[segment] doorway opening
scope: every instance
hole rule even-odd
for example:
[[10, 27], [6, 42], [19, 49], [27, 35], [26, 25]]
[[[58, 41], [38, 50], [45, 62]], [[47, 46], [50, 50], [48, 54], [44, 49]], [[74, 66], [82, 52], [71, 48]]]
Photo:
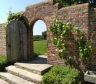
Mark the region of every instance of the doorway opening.
[[47, 56], [47, 27], [45, 23], [43, 23], [45, 22], [41, 20], [37, 20], [34, 24], [33, 29], [33, 50], [36, 55], [42, 55]]

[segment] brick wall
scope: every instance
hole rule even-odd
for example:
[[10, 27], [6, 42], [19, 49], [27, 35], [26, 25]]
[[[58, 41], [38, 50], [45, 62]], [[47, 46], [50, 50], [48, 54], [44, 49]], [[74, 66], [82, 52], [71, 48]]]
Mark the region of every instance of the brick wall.
[[[88, 22], [89, 14], [89, 4], [83, 4], [67, 7], [63, 7], [65, 8], [58, 9], [58, 4], [54, 4], [53, 6], [53, 4], [48, 2], [49, 3], [45, 3], [37, 4], [32, 6], [28, 6], [26, 9], [25, 13], [24, 14], [26, 18], [27, 18], [29, 22], [30, 28], [30, 29], [34, 30], [32, 28], [34, 24], [37, 20], [43, 20], [47, 26], [47, 30], [48, 30], [47, 34], [48, 50], [48, 56], [47, 54], [48, 58], [48, 63], [55, 65], [56, 64], [62, 64], [60, 65], [64, 64], [64, 60], [59, 58], [59, 57], [56, 51], [56, 47], [53, 44], [51, 40], [52, 38], [50, 31], [49, 32], [51, 24], [53, 23], [56, 18], [64, 22], [70, 22], [75, 25], [75, 26], [80, 28], [81, 30], [85, 32], [86, 36], [87, 39], [88, 37], [88, 32], [89, 20]], [[78, 59], [78, 62], [77, 59], [75, 59], [78, 67], [79, 64], [79, 67], [83, 69], [84, 71], [85, 67], [84, 64], [82, 64], [81, 60]], [[73, 53], [78, 51], [73, 47], [73, 49], [71, 49], [71, 54], [75, 55], [75, 53]], [[29, 39], [31, 39], [30, 44], [32, 41], [32, 37]]]
[[92, 55], [90, 60], [90, 64], [95, 65], [96, 65], [96, 8], [90, 8], [89, 11], [89, 28], [88, 29], [89, 37], [92, 37], [93, 49]]
[[2, 55], [6, 56], [6, 35], [5, 24], [0, 24], [0, 55]]
[[[28, 43], [28, 56], [31, 57], [32, 55], [32, 53], [33, 47], [31, 46], [33, 41], [32, 38], [32, 34], [34, 23], [38, 20], [43, 20], [47, 26], [47, 36], [48, 50], [47, 54], [48, 58], [48, 60], [47, 58], [49, 64], [54, 64], [52, 65], [59, 64], [64, 65], [64, 60], [59, 58], [57, 52], [56, 53], [56, 48], [53, 44], [51, 40], [52, 38], [50, 31], [50, 27], [56, 18], [64, 22], [70, 22], [76, 26], [77, 27], [79, 27], [83, 32], [84, 30], [85, 36], [86, 34], [86, 39], [88, 39], [88, 38], [93, 31], [96, 31], [96, 9], [94, 8], [89, 7], [89, 4], [85, 3], [87, 4], [83, 4], [67, 7], [58, 9], [58, 3], [53, 5], [53, 3], [51, 1], [47, 2], [46, 2], [30, 6], [27, 7], [24, 13], [24, 16], [28, 19], [29, 25], [29, 27], [27, 29], [28, 41], [27, 39]], [[0, 26], [0, 54], [4, 54], [5, 55], [6, 51], [5, 42], [6, 44], [5, 38], [5, 34], [4, 27], [3, 29], [1, 24]], [[93, 59], [96, 59], [96, 51], [95, 53], [96, 49], [95, 50], [96, 42], [96, 36], [95, 34], [93, 38], [92, 41], [93, 39], [94, 52], [91, 57], [91, 61], [90, 62], [94, 64], [96, 64], [96, 60]], [[78, 59], [75, 59], [74, 57], [76, 64], [77, 62], [77, 66], [83, 70], [85, 70], [86, 62], [85, 64], [82, 60]], [[76, 54], [74, 53], [78, 51], [74, 48], [74, 43], [73, 45], [72, 43], [73, 47], [71, 50], [71, 54], [74, 55]]]
[[59, 9], [57, 15], [58, 19], [59, 19], [64, 22], [67, 23], [65, 22], [70, 22], [76, 26], [74, 27], [79, 27], [79, 28], [83, 30], [81, 31], [84, 31], [87, 35], [88, 33], [88, 20], [89, 8], [89, 4], [79, 4], [81, 5], [77, 5], [63, 8]]
[[[57, 18], [62, 21], [66, 23], [66, 22], [70, 22], [71, 23], [76, 27], [80, 28], [81, 30], [82, 31], [83, 31], [86, 37], [86, 39], [88, 39], [89, 31], [88, 33], [89, 23], [89, 4], [79, 4], [81, 5], [77, 5], [63, 8], [59, 9], [57, 13]], [[69, 45], [70, 57], [71, 55], [73, 60], [74, 59], [75, 60], [73, 64], [74, 64], [74, 66], [84, 71], [84, 69], [85, 71], [88, 64], [88, 61], [83, 61], [80, 59], [79, 59], [78, 55], [78, 51], [75, 45], [74, 40], [74, 36], [73, 38], [70, 42], [71, 45]], [[71, 37], [72, 39], [72, 36]]]

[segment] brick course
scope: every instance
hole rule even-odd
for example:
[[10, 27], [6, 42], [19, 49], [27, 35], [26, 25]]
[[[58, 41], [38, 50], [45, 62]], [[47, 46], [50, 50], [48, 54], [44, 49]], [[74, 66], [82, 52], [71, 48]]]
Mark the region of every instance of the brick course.
[[[47, 26], [47, 30], [48, 30], [47, 34], [48, 50], [48, 63], [51, 64], [55, 65], [56, 64], [65, 65], [64, 62], [64, 60], [59, 58], [57, 52], [56, 53], [56, 48], [53, 44], [51, 40], [52, 38], [50, 31], [50, 27], [52, 23], [53, 23], [56, 18], [64, 22], [69, 22], [73, 24], [77, 27], [78, 27], [83, 31], [85, 32], [86, 36], [87, 39], [88, 37], [88, 29], [89, 25], [88, 27], [89, 23], [88, 19], [89, 17], [89, 4], [83, 4], [67, 7], [63, 7], [65, 8], [58, 9], [58, 4], [54, 4], [54, 5], [51, 3], [41, 3], [43, 4], [32, 5], [34, 6], [29, 6], [27, 7], [25, 12], [24, 14], [27, 19], [28, 19], [31, 30], [34, 24], [37, 20], [43, 20]], [[76, 61], [77, 65], [84, 70], [85, 70], [85, 68], [84, 63], [83, 65], [80, 59], [78, 59], [78, 62], [76, 58], [74, 58]], [[78, 52], [74, 49], [70, 49], [72, 50], [71, 53], [73, 53], [74, 56], [76, 54], [73, 52]], [[30, 40], [32, 38], [31, 36]], [[32, 40], [31, 41], [32, 43]]]
[[[56, 53], [56, 48], [53, 44], [51, 40], [52, 38], [50, 31], [50, 27], [56, 18], [64, 22], [69, 22], [73, 24], [77, 27], [79, 28], [85, 33], [86, 39], [88, 39], [90, 35], [93, 31], [96, 31], [96, 8], [94, 8], [90, 7], [88, 3], [84, 4], [75, 5], [75, 6], [66, 7], [58, 9], [58, 2], [57, 4], [53, 4], [51, 1], [53, 0], [48, 1], [50, 2], [46, 2], [30, 6], [27, 7], [23, 15], [26, 17], [29, 23], [29, 27], [27, 28], [28, 38], [28, 56], [32, 56], [32, 53], [33, 47], [31, 46], [33, 41], [32, 38], [32, 34], [34, 23], [38, 20], [43, 20], [47, 26], [47, 36], [48, 50], [47, 54], [48, 58], [48, 60], [47, 58], [49, 64], [57, 65], [55, 64], [65, 65], [64, 62], [64, 60], [59, 58], [57, 52]], [[4, 46], [6, 42], [4, 39], [1, 39], [5, 36], [4, 34], [6, 33], [0, 33], [0, 44], [1, 42], [0, 50], [0, 54], [4, 54], [6, 51], [5, 52], [6, 47]], [[86, 70], [86, 62], [84, 62], [81, 60], [74, 57], [75, 61], [77, 64], [76, 66], [83, 70], [83, 71]], [[96, 49], [95, 50], [96, 42], [96, 36], [95, 34], [93, 38], [92, 41], [93, 39], [94, 52], [91, 58], [91, 64], [96, 64], [96, 60], [93, 59], [96, 59], [96, 51], [95, 53]], [[77, 51], [74, 46], [74, 44], [73, 42], [71, 47], [74, 47], [71, 50], [73, 51], [70, 51], [72, 55], [75, 55]], [[0, 32], [3, 32], [2, 27], [0, 29], [1, 29]]]
[[0, 55], [2, 55], [6, 56], [6, 33], [5, 24], [0, 24]]

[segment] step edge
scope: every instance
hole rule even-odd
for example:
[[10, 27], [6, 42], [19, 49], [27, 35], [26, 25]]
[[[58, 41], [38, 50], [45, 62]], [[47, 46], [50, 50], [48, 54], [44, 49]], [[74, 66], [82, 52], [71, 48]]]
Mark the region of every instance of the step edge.
[[[42, 78], [41, 80], [36, 80], [38, 79], [31, 78], [27, 76], [16, 72], [12, 70], [10, 70], [7, 68], [8, 73], [9, 73], [22, 78], [28, 81], [29, 81], [37, 83], [41, 83], [42, 82]], [[36, 75], [38, 75], [37, 73]]]
[[39, 70], [33, 69], [27, 68], [29, 67], [24, 67], [16, 63], [14, 65], [19, 68], [30, 71], [31, 72], [41, 75], [42, 75], [48, 71], [52, 66], [51, 64], [48, 68], [47, 68], [41, 71]]
[[[17, 82], [10, 79], [7, 78], [9, 77], [7, 77], [3, 75], [2, 76], [3, 72], [1, 75], [0, 73], [0, 78], [6, 81], [10, 84], [17, 84]], [[6, 73], [6, 74], [10, 74], [23, 80], [29, 82], [30, 82], [32, 81], [28, 81], [24, 79], [17, 76], [7, 72]], [[32, 82], [33, 83], [31, 84], [36, 84], [34, 83]], [[5, 73], [4, 73], [4, 74], [5, 74]]]
[[15, 64], [14, 66], [17, 66], [15, 67], [20, 68], [26, 70], [30, 72], [32, 72], [36, 74], [41, 75], [42, 73], [42, 72], [34, 69], [30, 69], [26, 67], [23, 67], [19, 65]]

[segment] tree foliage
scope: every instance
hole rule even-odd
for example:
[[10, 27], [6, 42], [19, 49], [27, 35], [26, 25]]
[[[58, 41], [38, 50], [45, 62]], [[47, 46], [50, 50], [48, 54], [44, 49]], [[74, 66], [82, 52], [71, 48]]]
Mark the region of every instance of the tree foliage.
[[47, 31], [43, 31], [45, 32], [42, 32], [42, 36], [45, 41], [47, 38]]
[[65, 59], [66, 63], [69, 64], [70, 64], [70, 60], [72, 59], [74, 58], [72, 58], [74, 54], [70, 53], [72, 50], [72, 49], [76, 49], [78, 51], [76, 52], [80, 59], [84, 60], [85, 58], [85, 60], [89, 58], [91, 56], [92, 52], [92, 44], [91, 39], [87, 40], [86, 41], [84, 34], [85, 36], [84, 32], [83, 32], [78, 28], [77, 28], [73, 25], [69, 23], [64, 23], [60, 21], [56, 20], [53, 24], [50, 29], [52, 34], [52, 40], [54, 44], [57, 48], [56, 50], [58, 53], [59, 57]]
[[89, 3], [93, 6], [96, 5], [96, 0], [53, 0], [54, 3], [59, 3], [59, 7], [61, 8], [62, 7], [70, 6], [76, 4]]

